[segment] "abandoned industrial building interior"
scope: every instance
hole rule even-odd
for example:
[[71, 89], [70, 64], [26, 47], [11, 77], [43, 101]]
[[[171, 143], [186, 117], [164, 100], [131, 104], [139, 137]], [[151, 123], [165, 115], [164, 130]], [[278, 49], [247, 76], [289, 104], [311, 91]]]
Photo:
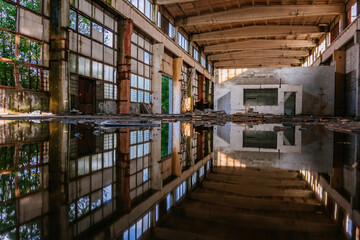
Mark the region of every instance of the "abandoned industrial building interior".
[[360, 67], [360, 3], [354, 0], [60, 0], [0, 0], [0, 239], [126, 239], [309, 239], [360, 240], [360, 215], [360, 121], [359, 91]]

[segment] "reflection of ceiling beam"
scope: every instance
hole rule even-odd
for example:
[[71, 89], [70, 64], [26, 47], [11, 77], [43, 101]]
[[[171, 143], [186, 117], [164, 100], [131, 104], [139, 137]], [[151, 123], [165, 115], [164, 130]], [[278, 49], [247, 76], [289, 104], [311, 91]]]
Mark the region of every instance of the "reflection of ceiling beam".
[[297, 48], [314, 47], [316, 46], [314, 42], [313, 41], [303, 40], [245, 40], [247, 41], [242, 41], [233, 43], [213, 45], [205, 46], [203, 51], [207, 53], [211, 52], [228, 51], [245, 50], [262, 49], [266, 49], [289, 48]]
[[320, 33], [325, 30], [319, 27], [315, 26], [305, 26], [277, 25], [272, 26], [251, 26], [219, 31], [202, 33], [193, 35], [192, 38], [193, 41], [219, 40], [247, 38], [260, 37], [270, 37], [288, 35], [310, 34], [315, 33]]
[[250, 66], [254, 66], [273, 65], [292, 65], [299, 64], [301, 63], [299, 59], [295, 58], [257, 58], [259, 59], [253, 58], [255, 59], [251, 59], [231, 60], [225, 61], [215, 62], [214, 66], [217, 67], [242, 67], [242, 68]]
[[179, 3], [194, 2], [199, 0], [156, 0], [156, 2], [155, 0], [156, 4], [160, 5], [164, 5], [171, 4]]
[[309, 55], [308, 51], [304, 50], [289, 50], [275, 49], [273, 50], [262, 50], [246, 51], [236, 52], [224, 53], [220, 54], [208, 55], [208, 59], [211, 61], [229, 60], [233, 59], [250, 58], [256, 58], [277, 57], [305, 57]]
[[265, 20], [278, 19], [300, 17], [319, 16], [326, 15], [339, 14], [345, 12], [344, 4], [339, 5], [299, 5], [259, 6], [246, 7], [238, 9], [223, 11], [200, 15], [201, 16], [194, 16], [181, 19], [177, 19], [175, 22], [176, 25], [189, 25], [212, 24], [236, 22]]

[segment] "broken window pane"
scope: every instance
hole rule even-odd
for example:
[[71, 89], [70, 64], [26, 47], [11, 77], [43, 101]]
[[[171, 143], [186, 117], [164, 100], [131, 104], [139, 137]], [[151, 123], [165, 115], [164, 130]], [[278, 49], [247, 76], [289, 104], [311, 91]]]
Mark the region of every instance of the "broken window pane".
[[2, 57], [11, 59], [15, 57], [15, 35], [4, 31], [0, 31], [0, 56]]
[[79, 15], [78, 22], [79, 20], [78, 25], [78, 29], [79, 33], [81, 33], [89, 37], [90, 37], [90, 29], [91, 21], [83, 16], [81, 15]]
[[71, 10], [70, 9], [69, 18], [69, 26], [71, 29], [76, 30], [76, 17], [77, 13], [75, 11]]
[[20, 37], [19, 54], [19, 60], [26, 62], [27, 62], [34, 64], [40, 64], [40, 55], [41, 43], [28, 40], [28, 39]]
[[114, 46], [113, 45], [113, 33], [111, 31], [104, 29], [104, 44], [110, 47]]
[[20, 192], [20, 194], [26, 194], [36, 190], [40, 189], [40, 169], [38, 168], [32, 168], [28, 170], [24, 170], [18, 174], [18, 181]]
[[40, 0], [20, 0], [20, 5], [21, 5], [36, 12], [40, 13], [41, 11], [41, 7]]
[[85, 214], [89, 211], [89, 196], [85, 196], [85, 197], [80, 198], [77, 203], [77, 217], [79, 217]]
[[3, 27], [12, 30], [16, 31], [16, 20], [17, 10], [15, 6], [6, 2], [2, 0], [0, 0], [0, 27]]
[[20, 226], [20, 239], [40, 239], [41, 235], [40, 224], [39, 220], [35, 220], [35, 221]]
[[0, 207], [0, 231], [7, 229], [16, 225], [15, 203], [16, 202], [9, 202], [7, 203], [3, 203]]
[[22, 88], [26, 88], [35, 90], [39, 90], [40, 88], [40, 70], [36, 68], [29, 67], [23, 66], [19, 66], [20, 84]]
[[0, 63], [0, 85], [9, 86], [15, 86], [14, 71], [14, 64], [7, 63], [1, 62]]

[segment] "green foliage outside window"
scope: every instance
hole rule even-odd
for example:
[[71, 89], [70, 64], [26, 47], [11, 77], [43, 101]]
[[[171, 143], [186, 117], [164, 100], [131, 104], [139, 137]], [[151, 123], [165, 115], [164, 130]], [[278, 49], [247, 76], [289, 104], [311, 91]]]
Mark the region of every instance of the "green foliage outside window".
[[77, 13], [75, 11], [71, 10], [70, 9], [69, 16], [69, 27], [74, 30], [76, 30], [76, 21]]
[[8, 58], [11, 59], [15, 58], [15, 36], [14, 34], [3, 31], [0, 30], [0, 56], [4, 58]]
[[34, 64], [40, 64], [40, 55], [41, 43], [36, 42], [20, 37], [19, 54], [19, 60], [21, 61], [28, 62]]
[[22, 88], [34, 89], [35, 90], [40, 90], [40, 84], [39, 86], [40, 80], [40, 70], [36, 68], [29, 67], [23, 66], [19, 66], [20, 84]]
[[0, 206], [0, 231], [2, 231], [9, 228], [14, 227], [16, 224], [15, 204], [15, 203], [16, 202], [10, 202], [6, 203], [2, 203]]
[[17, 10], [16, 6], [13, 5], [6, 2], [2, 0], [0, 0], [0, 27], [15, 31], [16, 29], [16, 20]]
[[90, 37], [91, 20], [90, 22], [90, 20], [81, 15], [79, 15], [78, 18], [78, 29], [79, 33], [83, 34], [89, 37]]
[[40, 0], [20, 0], [19, 2], [21, 6], [23, 6], [38, 13], [42, 12], [41, 11], [41, 4]]
[[38, 220], [36, 220], [29, 223], [20, 226], [20, 239], [39, 239], [41, 238], [41, 234], [40, 221]]

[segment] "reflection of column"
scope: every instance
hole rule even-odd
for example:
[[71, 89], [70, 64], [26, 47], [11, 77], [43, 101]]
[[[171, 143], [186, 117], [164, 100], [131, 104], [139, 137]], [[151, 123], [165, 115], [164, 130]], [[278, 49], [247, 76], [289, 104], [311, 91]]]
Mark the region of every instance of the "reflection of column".
[[173, 128], [172, 135], [173, 133], [172, 152], [172, 175], [179, 177], [181, 175], [181, 171], [180, 154], [180, 123], [179, 121], [175, 123], [173, 123]]
[[161, 87], [162, 79], [161, 68], [164, 51], [164, 46], [163, 42], [158, 44], [154, 44], [153, 47], [153, 57], [152, 78], [152, 106], [152, 110], [154, 114], [161, 114]]
[[343, 115], [345, 114], [344, 110], [345, 106], [344, 107], [345, 97], [344, 98], [345, 91], [344, 87], [345, 88], [344, 84], [345, 80], [345, 51], [334, 51], [333, 55], [333, 59], [335, 63], [335, 108], [334, 113], [336, 116]]
[[[151, 189], [157, 190], [161, 190], [162, 186], [161, 171], [159, 162], [161, 161], [161, 127], [154, 127], [151, 132], [152, 132], [151, 155], [152, 162], [151, 171]], [[160, 124], [160, 122], [155, 122], [156, 124]]]
[[183, 63], [183, 62], [182, 58], [174, 58], [173, 61], [173, 114], [180, 114], [181, 104], [181, 70]]
[[119, 21], [118, 28], [119, 35], [118, 44], [118, 57], [117, 61], [118, 69], [117, 79], [118, 85], [118, 94], [120, 102], [119, 107], [119, 114], [126, 114], [130, 113], [130, 74], [131, 68], [130, 64], [131, 48], [131, 36], [133, 32], [133, 21], [130, 19], [125, 20]]
[[203, 137], [204, 133], [202, 129], [201, 129], [198, 134], [197, 139], [198, 143], [197, 141], [197, 153], [198, 159], [196, 160], [202, 160], [204, 158], [203, 143], [204, 145], [203, 141]]
[[51, 79], [51, 84], [49, 85], [50, 97], [50, 101], [49, 110], [54, 113], [64, 113], [69, 111], [68, 77], [68, 66], [67, 59], [64, 57], [67, 56], [67, 30], [69, 7], [69, 1], [61, 0], [55, 0], [50, 2], [50, 52], [50, 69], [51, 69], [49, 78]]
[[334, 144], [333, 173], [330, 179], [330, 185], [332, 188], [339, 189], [343, 188], [343, 165], [342, 161], [344, 148], [343, 142], [345, 141], [345, 134], [341, 133], [334, 132]]
[[68, 225], [69, 221], [69, 209], [65, 199], [67, 195], [66, 191], [68, 188], [65, 184], [66, 180], [65, 179], [68, 163], [68, 149], [69, 143], [68, 139], [69, 133], [69, 125], [63, 124], [59, 122], [50, 122], [49, 125], [50, 132], [49, 153], [49, 224], [50, 229], [48, 234], [54, 239], [69, 239], [69, 229]]
[[121, 129], [119, 136], [117, 139], [117, 150], [116, 163], [116, 167], [117, 175], [116, 173], [117, 183], [117, 210], [123, 213], [127, 213], [131, 210], [130, 187], [130, 153], [129, 155], [130, 149], [130, 129]]

